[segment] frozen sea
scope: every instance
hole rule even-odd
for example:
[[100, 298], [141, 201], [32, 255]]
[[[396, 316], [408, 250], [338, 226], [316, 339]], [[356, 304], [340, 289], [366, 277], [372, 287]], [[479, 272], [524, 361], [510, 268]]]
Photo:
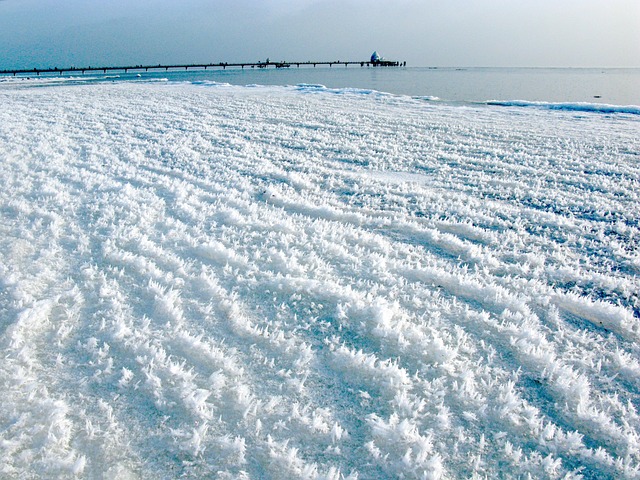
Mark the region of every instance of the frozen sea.
[[612, 83], [581, 78], [560, 91], [534, 93], [536, 82], [472, 83], [471, 76], [497, 73], [453, 71], [441, 86], [386, 86], [382, 79], [404, 74], [372, 69], [342, 72], [301, 71], [284, 71], [0, 79], [0, 443], [0, 478], [170, 479], [175, 478], [272, 479], [640, 478], [640, 108], [636, 90], [614, 87], [638, 80], [637, 71], [626, 71]]

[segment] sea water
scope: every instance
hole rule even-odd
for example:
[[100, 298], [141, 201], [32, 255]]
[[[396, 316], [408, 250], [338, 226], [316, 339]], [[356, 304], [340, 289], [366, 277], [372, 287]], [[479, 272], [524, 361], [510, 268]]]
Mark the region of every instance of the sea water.
[[[279, 85], [320, 84], [332, 88], [354, 88], [428, 98], [435, 101], [460, 102], [512, 101], [575, 102], [621, 105], [640, 105], [640, 68], [448, 68], [402, 67], [381, 68], [350, 66], [295, 67], [281, 69], [225, 68], [158, 71], [111, 72], [103, 75], [88, 71], [85, 75], [72, 75], [79, 81], [103, 81], [164, 79], [189, 82], [208, 81], [227, 83], [238, 85]], [[54, 75], [42, 75], [42, 79], [59, 78]], [[0, 76], [0, 82], [12, 78]]]
[[481, 102], [491, 100], [516, 100], [562, 102], [589, 102], [622, 105], [640, 105], [640, 69], [557, 69], [535, 68], [396, 68], [334, 67], [328, 68], [291, 68], [286, 70], [250, 71], [234, 70], [213, 72], [206, 74], [226, 82], [240, 85], [250, 83], [275, 85], [307, 83], [317, 83], [334, 88], [354, 87], [404, 95], [429, 97], [446, 101], [463, 102]]

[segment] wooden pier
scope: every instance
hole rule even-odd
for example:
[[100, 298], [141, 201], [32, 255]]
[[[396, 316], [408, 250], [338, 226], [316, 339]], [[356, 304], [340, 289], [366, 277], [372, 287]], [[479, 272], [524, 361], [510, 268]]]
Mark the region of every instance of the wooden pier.
[[0, 70], [0, 75], [18, 75], [65, 74], [95, 72], [109, 73], [116, 72], [144, 72], [160, 70], [169, 71], [186, 71], [194, 69], [205, 70], [209, 69], [246, 68], [284, 68], [308, 66], [343, 66], [347, 67], [351, 65], [363, 67], [393, 67], [406, 66], [406, 62], [400, 62], [384, 60], [377, 61], [316, 61], [294, 62], [273, 62], [269, 61], [253, 63], [229, 63], [225, 62], [219, 63], [200, 64], [144, 65], [99, 67], [86, 66], [88, 67], [48, 68], [18, 69]]

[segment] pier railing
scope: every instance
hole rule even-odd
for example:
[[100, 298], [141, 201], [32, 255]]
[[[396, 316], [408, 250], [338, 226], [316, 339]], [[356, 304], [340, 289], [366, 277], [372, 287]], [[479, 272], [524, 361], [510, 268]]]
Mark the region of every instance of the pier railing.
[[75, 73], [100, 72], [104, 73], [111, 72], [145, 72], [158, 70], [171, 71], [177, 71], [195, 69], [207, 70], [216, 68], [220, 69], [233, 68], [285, 68], [305, 66], [343, 66], [347, 67], [351, 65], [363, 67], [393, 67], [406, 66], [406, 62], [381, 60], [376, 62], [368, 61], [315, 61], [293, 62], [263, 62], [249, 63], [245, 62], [239, 63], [230, 63], [224, 62], [218, 63], [198, 64], [142, 65], [95, 67], [89, 66], [85, 67], [49, 68], [15, 69], [0, 70], [0, 75], [22, 75], [26, 74], [35, 75], [57, 73], [61, 75]]

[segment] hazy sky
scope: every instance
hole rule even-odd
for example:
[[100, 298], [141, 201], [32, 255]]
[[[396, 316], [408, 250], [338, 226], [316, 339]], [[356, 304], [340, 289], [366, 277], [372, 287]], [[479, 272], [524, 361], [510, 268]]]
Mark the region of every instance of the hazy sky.
[[125, 64], [258, 61], [269, 57], [273, 60], [365, 60], [375, 49], [387, 58], [406, 62], [415, 66], [640, 66], [640, 0], [253, 0], [0, 0], [0, 68], [74, 66]]

